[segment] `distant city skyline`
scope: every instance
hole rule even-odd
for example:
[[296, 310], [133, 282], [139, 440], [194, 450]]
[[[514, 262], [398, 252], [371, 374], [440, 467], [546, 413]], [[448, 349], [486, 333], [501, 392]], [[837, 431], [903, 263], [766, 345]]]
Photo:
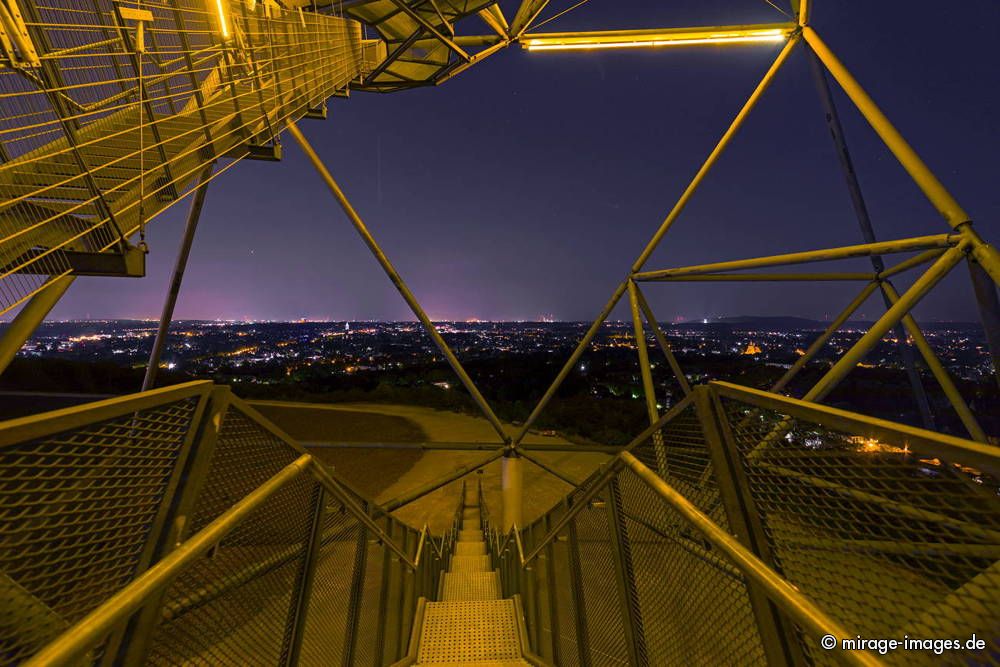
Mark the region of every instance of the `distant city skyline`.
[[[718, 48], [545, 53], [508, 49], [441, 86], [388, 95], [360, 94], [330, 101], [330, 119], [301, 123], [306, 133], [427, 312], [437, 320], [528, 320], [544, 313], [559, 321], [592, 320], [774, 58], [777, 45]], [[247, 162], [212, 182], [175, 316], [180, 319], [407, 319], [411, 315], [293, 142], [287, 140], [282, 163]], [[973, 0], [949, 12], [939, 4], [894, 1], [861, 5], [818, 1], [811, 22], [972, 216], [984, 239], [1000, 241], [996, 113], [1000, 100], [994, 69], [1000, 6], [993, 0]], [[648, 264], [650, 269], [857, 243], [861, 240], [803, 50], [797, 50]], [[859, 284], [709, 284], [648, 285], [646, 295], [663, 321], [752, 313], [830, 318], [848, 304]], [[850, 147], [879, 239], [948, 232], [948, 228], [840, 92], [836, 91]], [[148, 277], [137, 280], [80, 278], [51, 315], [57, 318], [159, 317], [187, 205], [181, 202], [148, 227]], [[544, 31], [784, 21], [765, 1], [687, 0], [667, 4], [623, 0], [615, 3], [590, 3], [545, 26]], [[972, 321], [978, 318], [965, 267], [959, 267], [914, 310], [918, 319]], [[862, 309], [869, 320], [883, 307], [877, 298]], [[627, 309], [620, 305], [611, 317], [627, 319]], [[865, 267], [864, 258], [838, 266]]]

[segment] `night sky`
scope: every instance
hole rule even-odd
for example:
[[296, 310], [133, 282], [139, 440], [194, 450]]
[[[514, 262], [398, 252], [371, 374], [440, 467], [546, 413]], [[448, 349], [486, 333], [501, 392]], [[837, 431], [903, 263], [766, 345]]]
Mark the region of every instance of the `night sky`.
[[[564, 320], [593, 319], [780, 49], [778, 44], [740, 47], [549, 53], [507, 49], [440, 87], [386, 95], [358, 93], [331, 101], [330, 119], [299, 124], [433, 319], [533, 319], [545, 314]], [[411, 319], [409, 312], [294, 143], [286, 136], [283, 163], [245, 162], [212, 182], [176, 313], [176, 318], [333, 319]], [[816, 0], [812, 23], [971, 215], [984, 238], [1000, 243], [1000, 135], [995, 124], [1000, 108], [996, 47], [1000, 39], [1000, 4], [996, 0], [856, 2]], [[649, 269], [862, 242], [803, 50], [799, 48], [649, 264]], [[830, 317], [846, 304], [860, 285], [706, 285], [679, 283], [645, 288], [661, 320], [752, 314]], [[838, 89], [840, 110], [879, 239], [947, 232], [947, 227]], [[54, 318], [157, 317], [188, 205], [183, 202], [149, 226], [149, 276], [143, 280], [81, 278], [53, 313]], [[762, 0], [591, 0], [589, 4], [544, 27], [543, 31], [679, 26], [782, 21], [783, 17]], [[923, 319], [974, 320], [977, 316], [963, 265], [916, 310]], [[469, 19], [459, 32], [487, 34], [477, 19]], [[880, 303], [872, 300], [860, 313], [878, 316]], [[545, 17], [573, 3], [553, 1]], [[867, 259], [839, 266], [865, 271]], [[503, 2], [509, 18], [517, 2]]]

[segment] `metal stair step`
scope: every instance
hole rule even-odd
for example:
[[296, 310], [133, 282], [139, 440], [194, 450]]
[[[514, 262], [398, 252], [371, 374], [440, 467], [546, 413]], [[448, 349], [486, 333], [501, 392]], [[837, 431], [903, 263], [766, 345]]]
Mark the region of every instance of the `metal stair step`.
[[485, 542], [481, 541], [460, 541], [455, 544], [455, 555], [459, 556], [470, 555], [483, 555], [487, 554]]
[[455, 555], [452, 557], [450, 571], [453, 572], [488, 572], [492, 570], [489, 555]]
[[481, 541], [484, 539], [483, 532], [478, 529], [463, 529], [459, 530], [458, 541]]
[[450, 662], [418, 663], [430, 667], [454, 667], [457, 665], [464, 667], [518, 667], [523, 665], [530, 666], [531, 663], [523, 660], [493, 660], [489, 661], [480, 661], [456, 663]]
[[443, 574], [441, 601], [470, 601], [497, 600], [502, 598], [502, 591], [498, 571], [488, 572], [449, 572]]
[[513, 600], [492, 600], [486, 601], [431, 602], [426, 604], [417, 657], [417, 664], [460, 664], [495, 663], [499, 661], [509, 661], [513, 664], [518, 664], [522, 657], [522, 651], [515, 605]]

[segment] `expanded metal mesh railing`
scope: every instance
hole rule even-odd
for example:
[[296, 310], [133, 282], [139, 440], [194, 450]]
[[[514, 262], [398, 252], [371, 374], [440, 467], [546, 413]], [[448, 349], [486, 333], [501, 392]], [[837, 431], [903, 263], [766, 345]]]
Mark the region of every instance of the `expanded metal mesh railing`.
[[259, 145], [271, 143], [287, 121], [302, 117], [372, 67], [378, 40], [363, 41], [359, 22], [309, 11], [284, 9], [270, 0], [143, 0], [135, 2], [108, 0], [19, 0], [26, 40], [37, 57], [28, 58], [23, 49], [5, 48], [0, 60], [0, 130], [0, 314], [37, 292], [50, 277], [102, 266], [83, 262], [81, 253], [116, 253], [141, 226], [203, 182], [213, 162], [245, 158]]
[[[853, 664], [1000, 664], [1000, 453], [987, 446], [727, 384], [702, 386], [619, 456], [603, 466], [555, 508], [520, 531], [504, 534], [483, 510], [490, 551], [502, 575], [505, 594], [521, 593], [534, 651], [560, 665], [815, 664], [847, 662]], [[840, 641], [860, 639], [900, 641], [899, 650], [845, 651]], [[820, 648], [825, 634], [836, 637], [837, 649]], [[961, 646], [941, 651], [942, 639], [961, 641]], [[906, 637], [922, 643], [903, 649]]]
[[244, 403], [209, 382], [198, 382], [0, 423], [0, 567], [4, 600], [0, 637], [0, 659], [3, 663], [50, 664], [312, 664], [383, 665], [402, 657], [418, 597], [432, 597], [455, 532], [437, 540], [400, 522], [360, 496]]
[[[520, 595], [532, 650], [557, 665], [784, 664], [1000, 664], [1000, 455], [992, 447], [723, 383], [712, 383], [689, 396], [536, 522], [507, 534], [497, 529], [479, 493], [484, 535], [507, 596]], [[307, 664], [386, 665], [404, 657], [419, 597], [434, 598], [464, 513], [464, 490], [447, 533], [439, 539], [401, 523], [340, 481], [274, 426], [222, 387], [196, 382], [0, 423], [0, 580], [3, 584], [0, 651], [4, 664]], [[921, 642], [907, 650], [845, 651], [838, 642], [857, 638]], [[833, 651], [819, 643], [825, 634], [838, 639]]]

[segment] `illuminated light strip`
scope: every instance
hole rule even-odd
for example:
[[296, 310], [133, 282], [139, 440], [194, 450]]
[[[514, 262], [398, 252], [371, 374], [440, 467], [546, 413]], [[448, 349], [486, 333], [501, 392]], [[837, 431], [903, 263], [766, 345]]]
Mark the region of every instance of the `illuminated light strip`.
[[226, 40], [230, 38], [229, 29], [223, 6], [223, 0], [215, 0], [216, 7], [218, 14], [221, 34], [223, 39]]
[[533, 51], [573, 50], [658, 47], [721, 44], [773, 43], [785, 41], [792, 32], [787, 29], [778, 28], [752, 31], [744, 30], [729, 32], [705, 33], [695, 36], [686, 35], [679, 33], [675, 36], [663, 33], [647, 35], [616, 35], [612, 33], [604, 35], [597, 34], [585, 36], [548, 37], [539, 39], [529, 39], [522, 42], [523, 48]]

